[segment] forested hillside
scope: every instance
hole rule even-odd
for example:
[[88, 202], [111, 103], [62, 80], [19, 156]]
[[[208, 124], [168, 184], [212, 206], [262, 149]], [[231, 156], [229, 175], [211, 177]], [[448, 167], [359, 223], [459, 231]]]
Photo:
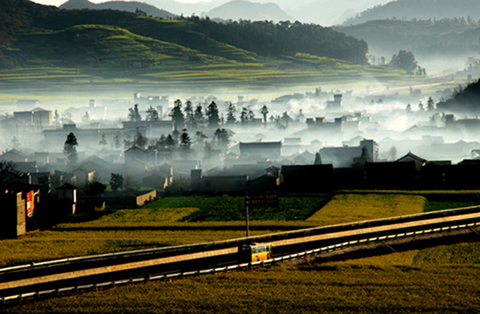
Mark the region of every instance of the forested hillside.
[[456, 111], [473, 113], [477, 114], [480, 113], [480, 80], [469, 84], [465, 87], [459, 86], [454, 92], [452, 98], [441, 102], [437, 104], [437, 108], [441, 110], [452, 110]]
[[476, 0], [396, 0], [383, 5], [376, 6], [361, 13], [347, 20], [343, 23], [345, 26], [359, 24], [369, 21], [388, 19], [408, 20], [413, 19], [419, 19], [426, 20], [430, 19], [457, 18], [470, 18], [476, 20], [480, 20], [480, 1]]
[[30, 63], [63, 66], [73, 66], [114, 67], [118, 65], [145, 68], [161, 65], [167, 62], [200, 62], [209, 63], [218, 58], [243, 62], [256, 62], [258, 57], [279, 58], [294, 56], [298, 53], [306, 53], [314, 56], [334, 58], [357, 64], [366, 64], [367, 44], [363, 41], [317, 25], [285, 22], [277, 24], [269, 22], [252, 22], [246, 21], [223, 24], [195, 17], [172, 21], [140, 16], [133, 13], [109, 10], [60, 10], [56, 8], [37, 5], [26, 0], [5, 0], [0, 2], [0, 9], [3, 19], [0, 25], [0, 38], [5, 38], [0, 63], [2, 68], [23, 65]]
[[146, 3], [135, 1], [108, 1], [96, 4], [91, 2], [87, 0], [70, 0], [58, 7], [61, 9], [71, 10], [78, 9], [103, 10], [107, 10], [107, 9], [124, 11], [129, 12], [137, 12], [137, 10], [146, 15], [149, 16], [165, 18], [171, 18], [176, 16], [175, 14], [159, 9], [152, 5]]
[[412, 20], [408, 21], [396, 20], [381, 20], [371, 21], [358, 25], [338, 27], [333, 28], [336, 30], [366, 41], [369, 46], [370, 52], [378, 56], [383, 55], [387, 57], [399, 50], [404, 49], [414, 51], [416, 55], [441, 55], [446, 56], [450, 55], [477, 54], [480, 47], [480, 23], [472, 19], [463, 19], [457, 18], [439, 20]]

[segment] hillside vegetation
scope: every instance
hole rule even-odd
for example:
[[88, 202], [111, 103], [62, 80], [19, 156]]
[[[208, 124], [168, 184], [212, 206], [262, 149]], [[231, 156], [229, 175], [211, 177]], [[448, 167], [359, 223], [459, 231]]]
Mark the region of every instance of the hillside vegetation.
[[452, 18], [454, 19], [422, 20], [411, 20], [389, 19], [367, 21], [362, 24], [336, 27], [334, 29], [354, 37], [364, 40], [368, 43], [371, 53], [378, 55], [384, 54], [387, 59], [394, 53], [403, 49], [408, 49], [418, 54], [430, 56], [434, 55], [439, 56], [458, 55], [462, 56], [466, 54], [475, 55], [480, 47], [478, 39], [480, 35], [480, 24], [476, 20], [464, 18]]
[[139, 85], [174, 92], [180, 91], [213, 90], [224, 87], [245, 88], [258, 91], [273, 88], [281, 89], [337, 82], [358, 84], [360, 78], [376, 83], [389, 82], [414, 84], [419, 78], [405, 75], [401, 70], [392, 67], [367, 65], [368, 46], [364, 41], [318, 25], [287, 22], [274, 23], [270, 21], [255, 22], [245, 21], [226, 23], [217, 23], [207, 18], [192, 17], [170, 20], [140, 16], [130, 12], [107, 10], [60, 10], [55, 7], [41, 6], [25, 0], [0, 0], [0, 82], [13, 91], [24, 93], [26, 88], [41, 88], [42, 93], [56, 92], [60, 90], [98, 90], [105, 94], [117, 90], [138, 89]]
[[342, 24], [347, 25], [360, 24], [368, 21], [388, 19], [408, 20], [413, 19], [420, 19], [424, 20], [431, 19], [435, 19], [439, 20], [445, 18], [471, 18], [475, 20], [480, 19], [480, 3], [476, 0], [424, 0], [420, 1], [416, 0], [398, 0], [389, 2], [384, 5], [379, 5], [364, 11], [347, 20]]
[[[139, 16], [133, 13], [110, 10], [62, 10], [36, 5], [26, 0], [7, 0], [0, 3], [0, 10], [8, 23], [3, 23], [0, 36], [8, 39], [2, 49], [5, 55], [1, 65], [11, 67], [18, 63], [61, 63], [65, 66], [76, 67], [103, 67], [111, 70], [118, 60], [120, 65], [127, 63], [131, 67], [149, 68], [157, 66], [165, 58], [185, 62], [191, 61], [210, 63], [215, 55], [230, 61], [253, 62], [259, 61], [257, 56], [279, 58], [283, 56], [294, 56], [298, 53], [306, 53], [317, 56], [334, 58], [357, 64], [365, 64], [368, 47], [364, 42], [318, 25], [284, 22], [276, 25], [271, 22], [254, 22], [246, 21], [223, 24], [195, 17], [172, 21]], [[174, 49], [163, 49], [167, 43], [181, 46]]]

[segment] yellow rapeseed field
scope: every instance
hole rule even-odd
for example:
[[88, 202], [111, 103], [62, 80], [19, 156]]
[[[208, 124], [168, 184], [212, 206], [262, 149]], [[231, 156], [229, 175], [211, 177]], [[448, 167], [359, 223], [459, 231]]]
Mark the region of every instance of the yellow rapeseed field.
[[310, 217], [307, 221], [315, 223], [319, 225], [329, 225], [353, 222], [374, 219], [392, 217], [419, 213], [423, 212], [426, 201], [425, 197], [418, 195], [390, 194], [373, 194], [341, 194], [335, 195], [329, 203]]

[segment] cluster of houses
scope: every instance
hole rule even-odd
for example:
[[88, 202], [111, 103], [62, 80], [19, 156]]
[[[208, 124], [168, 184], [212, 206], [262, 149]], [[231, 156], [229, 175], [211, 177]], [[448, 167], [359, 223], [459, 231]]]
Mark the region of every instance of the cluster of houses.
[[[448, 131], [457, 135], [480, 131], [480, 119], [457, 119], [452, 115], [445, 115], [441, 126], [416, 126], [405, 131], [403, 140], [393, 139], [382, 132], [379, 122], [361, 112], [342, 114], [330, 121], [323, 117], [308, 118], [294, 128], [274, 129], [274, 124], [267, 128], [261, 119], [247, 127], [237, 126], [227, 129], [230, 143], [228, 147], [212, 147], [205, 149], [205, 142], [194, 143], [190, 149], [160, 146], [152, 142], [142, 145], [136, 144], [131, 139], [138, 135], [154, 140], [174, 132], [176, 126], [172, 120], [160, 120], [120, 121], [107, 127], [96, 123], [85, 123], [81, 129], [74, 123], [66, 120], [56, 125], [50, 111], [39, 108], [39, 102], [22, 102], [17, 104], [19, 110], [0, 121], [0, 129], [10, 136], [33, 139], [45, 149], [27, 153], [27, 149], [15, 148], [4, 150], [0, 157], [0, 199], [8, 210], [8, 218], [2, 221], [3, 236], [15, 237], [38, 225], [38, 221], [75, 213], [82, 198], [86, 198], [86, 187], [95, 182], [109, 183], [112, 173], [124, 177], [124, 187], [150, 187], [156, 190], [166, 190], [179, 184], [185, 184], [184, 189], [196, 194], [251, 194], [268, 199], [267, 195], [278, 193], [325, 193], [336, 189], [391, 188], [408, 189], [479, 188], [476, 178], [480, 168], [480, 143], [461, 141], [446, 144], [441, 134]], [[133, 100], [143, 106], [156, 108], [162, 118], [169, 98], [153, 96], [143, 97], [137, 92]], [[78, 163], [69, 163], [62, 150], [68, 133], [74, 133], [79, 142]], [[88, 109], [91, 117], [105, 118], [107, 109], [91, 101], [87, 107], [71, 112], [75, 115], [80, 115]], [[341, 112], [343, 105], [342, 95], [336, 94], [327, 104], [327, 109]], [[215, 130], [204, 128], [201, 133], [211, 139]], [[108, 203], [119, 202], [121, 193], [109, 198], [105, 195]], [[380, 141], [364, 138], [367, 130], [377, 138], [382, 136]], [[320, 89], [308, 99], [324, 96]], [[24, 148], [30, 146], [30, 142], [22, 142]], [[341, 145], [326, 145], [327, 141]], [[404, 157], [395, 156], [399, 151]], [[133, 143], [125, 148], [126, 142]], [[408, 134], [417, 140], [409, 139]]]

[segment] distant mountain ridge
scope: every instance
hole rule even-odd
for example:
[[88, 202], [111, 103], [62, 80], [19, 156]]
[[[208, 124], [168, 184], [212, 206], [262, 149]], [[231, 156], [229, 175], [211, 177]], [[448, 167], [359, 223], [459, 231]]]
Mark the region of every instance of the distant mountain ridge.
[[267, 20], [268, 21], [272, 20], [276, 22], [281, 21], [294, 20], [294, 18], [285, 13], [276, 3], [268, 3], [264, 4], [251, 2], [246, 0], [234, 0], [208, 11], [210, 12], [205, 14], [211, 18], [220, 18], [226, 20], [241, 20], [263, 21]]
[[135, 13], [138, 10], [145, 12], [147, 16], [159, 17], [166, 19], [170, 19], [176, 16], [175, 14], [169, 12], [149, 4], [135, 1], [109, 1], [97, 4], [91, 2], [87, 0], [70, 0], [58, 7], [61, 9], [71, 10], [78, 9], [103, 10], [108, 9], [131, 12]]
[[358, 25], [335, 27], [333, 29], [359, 39], [365, 40], [368, 44], [370, 53], [377, 56], [382, 56], [389, 57], [400, 50], [408, 50], [413, 52], [417, 55], [432, 56], [442, 56], [456, 55], [464, 58], [469, 55], [475, 55], [480, 48], [480, 44], [478, 40], [480, 33], [480, 23], [475, 21], [465, 22], [460, 19], [457, 18], [453, 19], [442, 19], [435, 22], [431, 21], [376, 20], [363, 23]]
[[407, 20], [415, 19], [428, 20], [428, 19], [437, 20], [445, 18], [469, 18], [476, 20], [480, 20], [480, 1], [476, 0], [396, 0], [383, 5], [379, 5], [365, 11], [347, 20], [342, 24], [347, 25], [354, 25], [364, 23], [368, 21], [388, 19]]

